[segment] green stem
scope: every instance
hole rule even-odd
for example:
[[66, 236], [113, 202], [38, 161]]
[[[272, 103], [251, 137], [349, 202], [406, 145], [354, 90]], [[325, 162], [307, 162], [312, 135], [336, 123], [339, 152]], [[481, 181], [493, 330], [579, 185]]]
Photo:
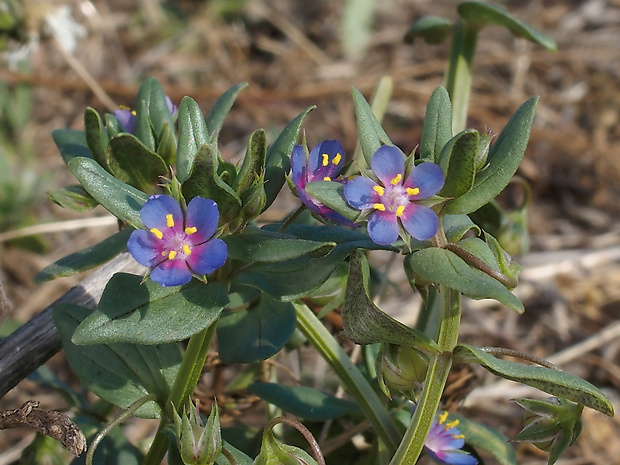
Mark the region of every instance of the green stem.
[[450, 60], [446, 71], [445, 82], [446, 88], [450, 96], [452, 105], [452, 125], [453, 133], [456, 134], [465, 129], [467, 118], [469, 97], [471, 88], [473, 65], [474, 58], [477, 42], [478, 28], [460, 19], [456, 23], [454, 27]]
[[196, 387], [210, 347], [217, 322], [190, 337], [182, 362], [167, 401], [165, 411], [161, 419], [159, 427], [148, 453], [142, 465], [159, 465], [167, 451], [168, 439], [162, 431], [171, 415], [174, 408], [177, 413], [181, 413], [187, 401]]
[[337, 374], [345, 389], [359, 404], [363, 412], [376, 430], [379, 437], [392, 454], [396, 449], [396, 445], [401, 436], [387, 410], [375, 392], [359, 370], [313, 312], [305, 304], [295, 303], [297, 315], [298, 327]]
[[441, 325], [439, 330], [438, 343], [443, 353], [431, 360], [427, 374], [424, 389], [409, 426], [396, 452], [389, 465], [408, 465], [415, 464], [422, 451], [427, 436], [439, 406], [441, 398], [452, 363], [452, 352], [457, 343], [460, 320], [460, 295], [457, 291], [447, 288], [441, 288], [442, 306]]

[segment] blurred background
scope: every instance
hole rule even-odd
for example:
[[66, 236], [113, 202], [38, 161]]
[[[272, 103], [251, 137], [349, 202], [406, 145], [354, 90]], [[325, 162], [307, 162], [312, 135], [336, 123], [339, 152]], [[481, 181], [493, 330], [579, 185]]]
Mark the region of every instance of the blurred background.
[[[269, 140], [307, 106], [317, 104], [304, 123], [309, 146], [326, 139], [340, 139], [349, 156], [355, 150], [357, 134], [350, 88], [354, 85], [369, 98], [382, 76], [391, 76], [395, 88], [383, 124], [392, 141], [408, 153], [419, 143], [426, 102], [436, 86], [441, 86], [450, 44], [403, 43], [403, 36], [418, 17], [431, 14], [455, 20], [457, 2], [444, 0], [312, 0], [119, 1], [1, 0], [0, 7], [0, 277], [12, 306], [0, 330], [5, 336], [81, 280], [82, 275], [35, 286], [31, 279], [39, 269], [63, 256], [100, 241], [116, 230], [100, 208], [83, 215], [62, 210], [48, 199], [47, 192], [74, 182], [51, 139], [51, 131], [58, 128], [83, 129], [83, 112], [86, 105], [108, 113], [121, 104], [132, 108], [139, 84], [147, 77], [157, 77], [175, 104], [189, 94], [207, 111], [216, 98], [229, 87], [244, 80], [251, 85], [241, 93], [220, 135], [221, 150], [226, 159], [240, 160], [251, 132], [265, 127]], [[518, 174], [531, 186], [532, 203], [528, 213], [530, 245], [518, 259], [525, 267], [516, 293], [527, 306], [521, 317], [490, 301], [467, 302], [463, 323], [462, 342], [507, 347], [545, 358], [601, 387], [618, 408], [620, 381], [620, 67], [620, 0], [510, 0], [493, 2], [558, 41], [558, 51], [553, 54], [498, 27], [485, 28], [480, 34], [475, 64], [468, 126], [498, 134], [517, 107], [533, 94], [541, 96], [529, 146]], [[509, 437], [520, 430], [521, 411], [510, 399], [531, 394], [481, 374], [459, 413], [496, 425]], [[586, 409], [582, 437], [566, 454], [562, 464], [620, 464], [620, 422]], [[55, 391], [27, 379], [0, 401], [0, 409], [18, 408], [25, 399], [36, 398], [47, 408], [61, 409], [67, 403]], [[410, 319], [416, 307], [403, 275], [396, 272], [383, 306], [404, 320]], [[0, 431], [0, 465], [14, 463], [33, 434]], [[545, 455], [529, 445], [517, 445], [520, 464], [546, 464]], [[64, 382], [77, 385], [60, 353], [47, 364]], [[521, 204], [524, 191], [517, 186], [501, 201], [510, 209]], [[129, 433], [140, 442], [154, 426], [148, 422], [136, 422]], [[295, 203], [280, 202], [265, 220], [282, 218]], [[212, 396], [214, 387], [204, 386], [205, 396]], [[84, 216], [99, 218], [84, 225]]]

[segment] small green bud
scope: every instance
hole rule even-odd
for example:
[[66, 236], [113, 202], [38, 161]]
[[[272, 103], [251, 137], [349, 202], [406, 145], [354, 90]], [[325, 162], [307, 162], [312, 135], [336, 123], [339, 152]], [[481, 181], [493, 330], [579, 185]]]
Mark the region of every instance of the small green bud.
[[212, 465], [220, 453], [222, 448], [222, 442], [218, 411], [216, 402], [214, 405], [205, 426], [202, 423], [198, 406], [191, 405], [189, 414], [184, 413], [182, 418], [175, 412], [174, 418], [179, 447], [180, 455], [185, 465]]
[[240, 216], [244, 221], [250, 221], [256, 218], [262, 211], [266, 204], [266, 194], [264, 186], [264, 180], [263, 176], [260, 176], [256, 183], [243, 191], [240, 195], [242, 203], [242, 208]]
[[311, 456], [301, 449], [297, 447], [284, 444], [277, 440], [273, 432], [273, 425], [268, 425], [263, 432], [261, 450], [259, 454], [252, 465], [317, 465], [317, 463]]
[[399, 391], [409, 391], [419, 389], [421, 384], [425, 378], [428, 366], [428, 360], [422, 353], [410, 347], [392, 344], [383, 344], [377, 359], [377, 372], [379, 375], [379, 383], [382, 391], [391, 399], [390, 387]]
[[492, 251], [499, 266], [501, 273], [512, 280], [517, 284], [522, 267], [507, 251], [502, 248], [499, 241], [489, 234], [485, 234], [485, 240], [491, 251]]

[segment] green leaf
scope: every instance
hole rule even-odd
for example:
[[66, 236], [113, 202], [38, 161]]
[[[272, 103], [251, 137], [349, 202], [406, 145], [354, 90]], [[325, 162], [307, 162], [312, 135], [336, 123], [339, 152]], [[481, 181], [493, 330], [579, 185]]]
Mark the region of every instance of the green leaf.
[[63, 207], [74, 211], [81, 212], [89, 211], [100, 204], [80, 185], [70, 185], [49, 193], [50, 199], [55, 203]]
[[109, 139], [106, 130], [99, 114], [96, 110], [91, 107], [87, 107], [84, 114], [84, 123], [86, 140], [92, 155], [95, 160], [104, 167], [106, 167], [106, 155]]
[[[154, 78], [147, 78], [140, 87], [137, 98], [138, 106], [139, 110], [144, 107], [156, 136], [160, 136], [165, 126], [174, 128], [174, 120], [168, 107], [164, 90], [158, 80]], [[141, 108], [141, 102], [144, 102]]]
[[210, 142], [209, 133], [203, 114], [195, 100], [186, 96], [182, 100], [179, 106], [178, 115], [178, 138], [176, 163], [177, 177], [182, 184], [190, 177], [193, 170], [194, 160], [199, 149]]
[[465, 440], [467, 444], [477, 449], [485, 451], [496, 459], [500, 465], [518, 465], [514, 449], [512, 445], [506, 437], [494, 428], [491, 428], [479, 423], [471, 421], [466, 418], [456, 414], [450, 413], [447, 420], [448, 424], [458, 419], [458, 430], [465, 436]]
[[157, 153], [162, 159], [167, 166], [174, 166], [176, 158], [177, 142], [174, 128], [167, 125], [165, 125], [162, 130], [160, 137], [159, 143], [157, 147]]
[[310, 421], [326, 421], [350, 414], [361, 415], [361, 411], [358, 405], [353, 401], [336, 397], [316, 389], [303, 386], [291, 386], [275, 383], [266, 383], [258, 382], [249, 386], [247, 390], [251, 393], [295, 416]]
[[68, 164], [72, 159], [80, 157], [93, 158], [93, 157], [87, 143], [84, 131], [71, 129], [60, 129], [52, 131], [52, 137], [55, 143], [60, 150], [60, 154], [64, 162]]
[[246, 309], [233, 312], [224, 312], [217, 326], [217, 335], [219, 343], [219, 354], [222, 361], [227, 364], [244, 363], [250, 363], [264, 360], [276, 354], [286, 343], [295, 330], [296, 324], [296, 312], [292, 304], [287, 302], [278, 302], [264, 293], [258, 302]]
[[342, 315], [343, 319], [344, 333], [349, 339], [358, 344], [363, 345], [379, 342], [386, 342], [413, 347], [428, 353], [438, 353], [439, 349], [436, 343], [425, 334], [409, 327], [394, 319], [379, 309], [368, 295], [368, 284], [369, 270], [367, 261], [364, 255], [357, 251], [351, 254], [348, 282]]
[[438, 194], [445, 197], [459, 197], [465, 194], [472, 188], [475, 178], [475, 163], [478, 150], [479, 140], [479, 135], [476, 130], [470, 129], [461, 132], [452, 138], [443, 148], [440, 156], [439, 163], [445, 174], [445, 179], [444, 186]]
[[438, 87], [434, 91], [429, 100], [426, 111], [420, 145], [420, 157], [433, 162], [437, 162], [442, 149], [452, 137], [452, 112], [450, 98], [447, 91], [444, 87]]
[[52, 280], [61, 277], [71, 276], [82, 271], [88, 270], [107, 262], [126, 249], [127, 241], [131, 233], [134, 229], [130, 227], [125, 227], [124, 229], [109, 237], [95, 245], [69, 255], [62, 258], [52, 264], [47, 266], [37, 273], [34, 278], [34, 283], [39, 283]]
[[505, 10], [497, 6], [491, 4], [475, 1], [461, 2], [457, 8], [459, 14], [464, 20], [481, 28], [487, 25], [496, 25], [503, 26], [510, 30], [515, 36], [524, 38], [530, 41], [538, 44], [550, 51], [557, 51], [557, 45], [554, 39], [534, 29], [515, 17]]
[[[84, 386], [102, 398], [122, 408], [127, 408], [138, 400], [153, 393], [161, 406], [165, 403], [178, 372], [182, 357], [178, 343], [151, 346], [128, 344], [106, 344], [87, 346], [76, 346], [71, 340], [73, 334], [79, 324], [91, 313], [89, 309], [72, 304], [62, 303], [53, 307], [53, 318], [58, 331], [70, 365]], [[161, 414], [160, 406], [154, 402], [149, 402], [137, 410], [134, 415], [145, 418], [158, 418]]]
[[327, 206], [339, 213], [347, 219], [354, 222], [361, 216], [362, 211], [355, 209], [349, 205], [344, 196], [344, 184], [339, 182], [327, 181], [315, 181], [307, 184], [305, 188], [306, 192]]
[[330, 252], [336, 245], [334, 242], [326, 242], [306, 240], [299, 239], [290, 235], [262, 230], [248, 227], [241, 234], [230, 235], [223, 238], [228, 247], [228, 258], [241, 261], [245, 263], [256, 262], [279, 262], [296, 258], [314, 251], [320, 250], [324, 255]]
[[465, 234], [471, 230], [475, 231], [477, 236], [482, 233], [481, 229], [466, 215], [442, 215], [442, 225], [448, 242], [455, 243], [462, 239]]
[[406, 43], [413, 43], [416, 38], [421, 38], [431, 44], [438, 44], [442, 42], [450, 36], [452, 32], [453, 26], [451, 22], [445, 18], [432, 15], [428, 15], [422, 17], [415, 22], [407, 32], [404, 39]]
[[473, 299], [492, 298], [520, 313], [524, 311], [523, 305], [516, 296], [512, 293], [501, 283], [482, 271], [474, 268], [468, 264], [456, 254], [448, 250], [433, 247], [417, 251], [409, 255], [407, 259], [413, 270], [426, 280], [435, 283], [454, 289]]
[[613, 407], [607, 397], [597, 388], [588, 382], [574, 375], [562, 371], [540, 366], [529, 365], [512, 361], [499, 359], [482, 349], [465, 344], [459, 344], [454, 351], [455, 358], [462, 362], [479, 364], [495, 375], [500, 377], [534, 387], [542, 391], [557, 397], [567, 399], [596, 410], [609, 416], [613, 416]]
[[235, 85], [222, 94], [215, 103], [206, 119], [206, 126], [209, 131], [208, 136], [213, 146], [217, 146], [218, 135], [223, 125], [225, 119], [233, 105], [238, 95], [249, 83], [244, 82]]
[[183, 194], [187, 201], [197, 196], [211, 199], [215, 201], [218, 205], [220, 216], [220, 224], [225, 224], [234, 219], [239, 215], [242, 205], [241, 200], [237, 194], [230, 186], [220, 179], [217, 173], [217, 155], [215, 150], [209, 145], [205, 145], [200, 148], [195, 157], [191, 174], [183, 184], [182, 189]]
[[118, 218], [137, 229], [143, 228], [139, 212], [143, 204], [148, 200], [148, 196], [144, 193], [116, 179], [92, 159], [82, 157], [73, 159], [68, 163], [68, 167], [86, 191], [111, 213]]
[[344, 10], [341, 17], [339, 38], [344, 56], [349, 60], [357, 60], [363, 58], [371, 41], [372, 27], [375, 9], [375, 4], [373, 0], [348, 0], [344, 2]]
[[450, 202], [444, 207], [443, 212], [449, 214], [470, 213], [475, 211], [492, 200], [507, 186], [520, 164], [526, 149], [539, 97], [533, 97], [525, 102], [513, 115], [491, 149], [487, 160], [488, 166], [476, 175], [472, 189], [465, 194]]
[[137, 100], [136, 119], [136, 126], [134, 132], [134, 136], [143, 143], [146, 148], [150, 151], [155, 151], [156, 147], [155, 137], [153, 133], [152, 123], [151, 122], [148, 111], [148, 103], [144, 100]]
[[123, 133], [110, 140], [107, 155], [107, 164], [112, 174], [119, 180], [148, 193], [154, 193], [160, 177], [164, 176], [168, 174], [168, 167], [161, 157], [147, 148], [144, 144], [133, 135]]
[[234, 182], [233, 187], [239, 195], [244, 191], [252, 186], [259, 178], [265, 169], [266, 153], [266, 138], [264, 129], [259, 129], [252, 134], [250, 138], [244, 159]]
[[358, 132], [358, 136], [364, 157], [369, 167], [370, 161], [376, 150], [382, 145], [393, 145], [388, 136], [375, 116], [373, 110], [359, 90], [352, 88], [352, 93], [356, 116]]
[[80, 325], [73, 336], [73, 343], [80, 345], [127, 342], [139, 344], [156, 344], [183, 340], [211, 325], [217, 319], [228, 302], [226, 287], [222, 283], [214, 282], [206, 284], [196, 281], [180, 287], [164, 287], [150, 280], [141, 284], [143, 277], [125, 273], [117, 273], [110, 280], [106, 286], [98, 306]]
[[294, 119], [288, 124], [275, 141], [267, 150], [266, 154], [265, 173], [265, 190], [267, 197], [263, 211], [267, 209], [274, 201], [284, 184], [286, 175], [290, 172], [290, 156], [294, 146], [297, 142], [303, 121], [307, 114], [317, 107], [313, 105], [305, 109]]
[[118, 135], [121, 131], [120, 125], [118, 119], [112, 114], [106, 113], [105, 116], [107, 136], [108, 138], [112, 138]]

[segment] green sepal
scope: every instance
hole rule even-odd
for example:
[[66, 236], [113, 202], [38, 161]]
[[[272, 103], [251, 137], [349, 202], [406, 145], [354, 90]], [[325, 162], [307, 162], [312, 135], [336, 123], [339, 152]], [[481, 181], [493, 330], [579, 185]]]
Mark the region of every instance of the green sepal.
[[[159, 81], [154, 78], [148, 78], [141, 84], [137, 97], [137, 119], [136, 136], [141, 140], [153, 151], [155, 150], [155, 141], [153, 137], [153, 130], [155, 135], [160, 136], [165, 126], [174, 128], [174, 119], [170, 112], [164, 91]], [[141, 137], [145, 136], [154, 143], [152, 147]], [[142, 111], [148, 117], [143, 119], [144, 123], [139, 123], [142, 119]], [[145, 134], [138, 133], [138, 128], [144, 128]], [[146, 133], [147, 128], [150, 133], [150, 137]]]
[[49, 193], [49, 197], [53, 202], [62, 207], [71, 210], [79, 212], [83, 212], [91, 210], [99, 204], [90, 194], [88, 194], [81, 185], [69, 185]]
[[456, 8], [460, 16], [469, 23], [481, 28], [487, 25], [496, 25], [503, 26], [510, 30], [517, 37], [522, 37], [530, 41], [538, 44], [550, 51], [557, 52], [557, 45], [554, 39], [534, 29], [512, 15], [502, 8], [491, 4], [475, 1], [461, 2]]
[[112, 114], [106, 112], [105, 117], [107, 136], [110, 139], [116, 136], [122, 132], [118, 119]]
[[214, 148], [209, 145], [203, 145], [195, 155], [191, 174], [182, 185], [182, 192], [185, 198], [188, 202], [194, 197], [199, 196], [214, 200], [218, 205], [220, 216], [220, 224], [225, 224], [238, 217], [241, 210], [242, 204], [241, 200], [235, 191], [218, 176], [217, 169], [218, 165], [217, 154]]
[[409, 255], [406, 259], [413, 270], [428, 282], [436, 283], [456, 290], [473, 299], [492, 298], [520, 313], [524, 311], [523, 305], [516, 296], [509, 291], [503, 284], [482, 271], [471, 266], [456, 254], [449, 250], [432, 247], [417, 251]]
[[67, 165], [72, 159], [82, 157], [89, 158], [93, 158], [92, 154], [88, 146], [85, 133], [84, 131], [71, 129], [59, 129], [52, 131], [52, 137], [56, 145], [59, 149], [61, 157]]
[[435, 342], [425, 334], [409, 327], [394, 319], [379, 309], [374, 303], [369, 295], [368, 287], [369, 269], [366, 257], [358, 251], [354, 251], [350, 256], [349, 275], [342, 315], [343, 319], [344, 334], [355, 343], [363, 345], [379, 342], [388, 343], [413, 347], [427, 354], [439, 354], [439, 348]]
[[88, 270], [103, 264], [115, 257], [126, 249], [127, 241], [131, 233], [134, 229], [130, 227], [125, 227], [124, 229], [96, 244], [64, 257], [45, 267], [35, 275], [33, 282], [38, 283], [52, 280], [61, 277], [71, 276], [77, 273]]
[[208, 129], [208, 134], [209, 140], [212, 146], [217, 146], [218, 135], [223, 125], [223, 123], [238, 95], [249, 84], [245, 82], [234, 85], [222, 94], [214, 104], [206, 119], [206, 126]]
[[488, 167], [476, 174], [473, 186], [467, 193], [452, 201], [444, 207], [443, 212], [449, 214], [470, 213], [475, 211], [495, 198], [509, 183], [520, 164], [526, 149], [529, 138], [530, 131], [534, 118], [538, 97], [533, 97], [528, 100], [516, 111], [507, 124], [490, 151], [487, 160]]
[[61, 339], [69, 364], [84, 386], [102, 398], [121, 408], [127, 408], [140, 399], [150, 394], [157, 396], [158, 402], [149, 402], [137, 410], [134, 415], [144, 418], [159, 418], [161, 411], [160, 405], [164, 405], [176, 378], [182, 357], [179, 345], [175, 343], [149, 346], [137, 344], [102, 344], [87, 346], [77, 346], [70, 340], [78, 325], [92, 313], [90, 309], [67, 303], [60, 303], [53, 307], [53, 318]]
[[499, 359], [482, 349], [465, 344], [459, 344], [454, 351], [455, 362], [475, 363], [479, 364], [496, 376], [534, 387], [551, 395], [570, 400], [596, 410], [609, 416], [613, 416], [613, 406], [605, 395], [597, 388], [588, 382], [572, 374], [541, 366], [528, 365], [512, 361]]
[[439, 44], [449, 37], [452, 33], [453, 25], [448, 19], [433, 15], [428, 15], [420, 18], [412, 25], [405, 35], [404, 39], [406, 43], [413, 43], [416, 38], [421, 38], [428, 43], [433, 44]]
[[160, 135], [159, 142], [157, 149], [157, 153], [162, 159], [167, 166], [174, 166], [176, 158], [177, 144], [176, 136], [174, 132], [174, 128], [166, 124], [164, 126]]
[[429, 100], [426, 110], [423, 128], [420, 145], [420, 159], [437, 162], [442, 149], [452, 137], [452, 111], [450, 99], [447, 90], [443, 87], [439, 87], [434, 90]]
[[110, 172], [118, 179], [146, 193], [154, 193], [160, 177], [164, 176], [168, 174], [168, 166], [160, 156], [152, 151], [137, 138], [131, 134], [123, 133], [110, 140], [106, 160]]
[[281, 384], [258, 382], [248, 386], [247, 390], [251, 393], [295, 416], [310, 421], [326, 421], [346, 415], [361, 415], [362, 413], [358, 405], [350, 400], [335, 397], [317, 389], [304, 386], [289, 386]]
[[317, 107], [313, 105], [304, 110], [285, 127], [276, 140], [267, 150], [266, 154], [265, 171], [265, 182], [266, 202], [263, 211], [267, 209], [273, 202], [284, 185], [286, 177], [290, 170], [290, 156], [294, 146], [298, 140], [302, 124], [304, 119], [309, 112]]
[[107, 167], [106, 156], [108, 146], [109, 138], [99, 113], [91, 107], [87, 107], [84, 113], [84, 123], [86, 140], [91, 153], [94, 159], [105, 168]]
[[253, 463], [253, 465], [317, 465], [317, 462], [307, 453], [303, 450], [297, 447], [281, 443], [276, 437], [273, 431], [274, 424], [273, 420], [263, 431], [261, 447], [260, 452]]
[[149, 115], [148, 101], [138, 99], [136, 111], [136, 126], [133, 134], [149, 151], [154, 152], [156, 148], [156, 143], [151, 121]]
[[344, 184], [339, 182], [327, 181], [315, 181], [307, 184], [305, 188], [306, 192], [328, 207], [340, 214], [347, 219], [353, 222], [357, 221], [362, 214], [361, 211], [350, 206], [346, 200], [344, 194]]
[[499, 271], [506, 276], [517, 282], [522, 268], [522, 267], [518, 262], [514, 260], [510, 254], [502, 248], [499, 242], [494, 237], [489, 234], [485, 234], [485, 241], [491, 251], [494, 255], [496, 262], [499, 266]]
[[123, 342], [139, 344], [158, 344], [186, 339], [207, 327], [217, 320], [224, 307], [229, 303], [226, 288], [222, 283], [212, 282], [205, 284], [195, 280], [184, 286], [165, 287], [150, 280], [143, 282], [142, 276], [124, 273], [116, 273], [107, 283], [97, 308], [76, 328], [72, 342], [79, 345], [86, 345]]
[[140, 215], [141, 206], [148, 200], [148, 195], [120, 181], [107, 172], [91, 158], [80, 157], [72, 160], [68, 163], [68, 167], [86, 191], [114, 216], [137, 229], [144, 229]]
[[242, 192], [254, 185], [256, 181], [260, 178], [265, 169], [266, 153], [266, 136], [264, 129], [257, 129], [250, 137], [246, 153], [232, 186], [240, 196]]
[[203, 114], [195, 100], [190, 97], [186, 96], [182, 100], [179, 106], [178, 115], [178, 139], [176, 159], [176, 176], [182, 184], [189, 178], [192, 173], [194, 165], [194, 160], [199, 149], [210, 142], [209, 133]]
[[216, 330], [219, 343], [219, 355], [222, 361], [227, 364], [248, 363], [265, 360], [274, 355], [282, 349], [296, 328], [296, 310], [290, 302], [280, 302], [263, 293], [257, 302], [245, 309], [232, 312], [224, 312], [219, 322]]
[[439, 196], [457, 198], [467, 193], [473, 186], [476, 174], [475, 165], [479, 142], [479, 135], [477, 131], [472, 129], [468, 129], [461, 132], [448, 141], [442, 149], [439, 159], [439, 163], [445, 174], [445, 180], [444, 185], [438, 194]]
[[371, 107], [358, 89], [352, 87], [352, 93], [356, 117], [358, 133], [358, 137], [366, 163], [369, 167], [372, 156], [381, 145], [393, 145], [388, 136], [377, 119]]

